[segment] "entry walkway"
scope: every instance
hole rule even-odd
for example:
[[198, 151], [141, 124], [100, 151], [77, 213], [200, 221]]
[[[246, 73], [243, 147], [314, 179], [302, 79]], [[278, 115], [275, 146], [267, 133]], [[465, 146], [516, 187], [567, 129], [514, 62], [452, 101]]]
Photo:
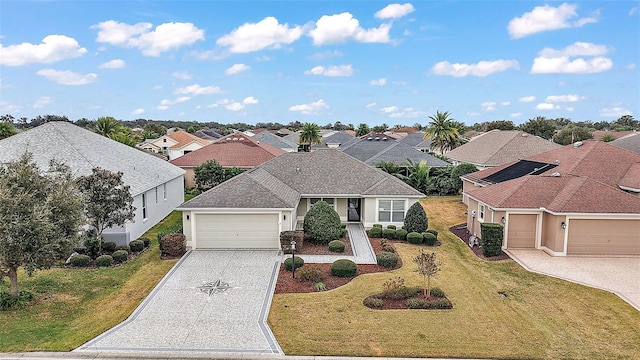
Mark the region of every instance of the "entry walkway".
[[362, 224], [348, 224], [347, 228], [351, 245], [353, 256], [343, 255], [297, 255], [295, 256], [300, 257], [307, 263], [332, 263], [339, 259], [348, 259], [353, 261], [357, 264], [377, 264], [376, 256]]

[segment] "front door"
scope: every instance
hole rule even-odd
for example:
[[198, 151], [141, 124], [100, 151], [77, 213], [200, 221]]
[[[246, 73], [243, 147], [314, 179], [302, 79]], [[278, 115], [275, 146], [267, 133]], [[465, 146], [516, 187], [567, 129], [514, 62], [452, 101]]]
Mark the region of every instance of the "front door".
[[360, 215], [360, 211], [361, 199], [359, 198], [349, 198], [348, 201], [348, 221], [351, 222], [360, 222], [361, 218]]

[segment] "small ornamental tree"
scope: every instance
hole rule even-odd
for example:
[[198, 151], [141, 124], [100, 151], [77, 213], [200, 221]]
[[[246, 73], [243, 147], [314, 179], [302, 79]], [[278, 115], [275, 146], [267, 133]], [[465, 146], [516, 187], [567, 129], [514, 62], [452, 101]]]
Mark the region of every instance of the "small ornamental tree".
[[422, 233], [426, 231], [428, 227], [428, 219], [425, 211], [420, 202], [416, 202], [409, 208], [406, 214], [404, 222], [404, 229], [409, 233], [413, 232]]
[[341, 223], [339, 214], [335, 211], [331, 205], [324, 201], [317, 201], [311, 208], [304, 217], [303, 229], [311, 238], [320, 243], [328, 243], [333, 240], [340, 239], [342, 235]]
[[441, 270], [441, 264], [437, 261], [435, 252], [430, 253], [425, 253], [423, 249], [420, 250], [420, 255], [412, 258], [413, 262], [417, 265], [417, 269], [413, 270], [423, 276], [425, 283], [424, 294], [427, 299], [430, 295], [430, 282], [431, 278], [435, 277], [437, 273]]
[[209, 160], [194, 168], [194, 172], [196, 185], [199, 189], [204, 190], [210, 189], [235, 176], [245, 171], [236, 167], [228, 168], [224, 168], [215, 160]]

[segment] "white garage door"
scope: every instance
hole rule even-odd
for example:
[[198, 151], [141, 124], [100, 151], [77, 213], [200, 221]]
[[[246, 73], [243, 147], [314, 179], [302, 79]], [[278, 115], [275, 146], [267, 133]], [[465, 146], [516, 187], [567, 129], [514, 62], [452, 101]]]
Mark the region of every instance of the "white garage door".
[[199, 249], [252, 248], [279, 248], [279, 214], [239, 214], [235, 215], [223, 214], [200, 214], [195, 216], [196, 220], [196, 241], [195, 248]]

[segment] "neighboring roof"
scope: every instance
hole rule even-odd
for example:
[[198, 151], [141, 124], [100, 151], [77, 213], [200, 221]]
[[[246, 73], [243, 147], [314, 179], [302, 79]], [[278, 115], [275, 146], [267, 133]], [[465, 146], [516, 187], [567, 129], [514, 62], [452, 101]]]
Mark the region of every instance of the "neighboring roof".
[[609, 144], [640, 154], [640, 133], [636, 132], [627, 135], [619, 138], [609, 143]]
[[[293, 132], [283, 137], [283, 138], [288, 140], [296, 144], [296, 148], [297, 146], [300, 134], [300, 131], [296, 131], [298, 132]], [[323, 138], [333, 134], [334, 132], [333, 130], [327, 129], [320, 129], [319, 131], [319, 135]]]
[[167, 135], [166, 136], [176, 141], [178, 143], [170, 147], [173, 149], [179, 149], [191, 143], [195, 142], [203, 146], [210, 144], [211, 142], [198, 137], [194, 135], [188, 133], [182, 130], [179, 130]]
[[267, 131], [263, 131], [253, 136], [253, 139], [262, 143], [265, 143], [274, 147], [281, 149], [297, 149], [298, 145], [295, 143], [287, 139], [274, 134]]
[[398, 140], [403, 143], [404, 143], [413, 147], [419, 150], [422, 149], [430, 149], [431, 144], [431, 140], [424, 140], [425, 132], [415, 132], [407, 135], [407, 136]]
[[593, 131], [592, 136], [593, 134], [593, 139], [596, 140], [601, 141], [602, 137], [605, 135], [612, 135], [615, 139], [619, 139], [635, 132], [636, 131], [619, 131], [599, 130], [595, 130], [597, 131]]
[[425, 196], [397, 178], [334, 149], [324, 149], [311, 152], [299, 152], [285, 153], [210, 190], [180, 206], [181, 209], [200, 208], [296, 208], [300, 196], [394, 196], [421, 197]]
[[340, 148], [344, 152], [368, 164], [373, 165], [382, 161], [400, 164], [409, 159], [415, 162], [425, 160], [430, 167], [441, 167], [450, 165], [450, 164], [427, 153], [418, 150], [401, 140], [394, 140], [387, 136], [376, 136], [376, 134], [371, 134], [371, 136], [366, 136], [351, 142]]
[[460, 162], [472, 164], [485, 167], [492, 167], [516, 160], [527, 158], [533, 155], [562, 147], [560, 145], [536, 136], [517, 130], [509, 131], [493, 130], [477, 136], [467, 143], [456, 148], [448, 152], [446, 156], [451, 159]]
[[194, 167], [200, 165], [208, 160], [215, 160], [224, 167], [232, 167], [251, 168], [263, 163], [285, 152], [285, 151], [267, 144], [258, 142], [251, 137], [240, 132], [229, 135], [215, 142], [170, 161], [174, 165], [182, 167]]
[[220, 134], [213, 130], [199, 130], [194, 133], [195, 136], [207, 140], [214, 140], [219, 139], [223, 137], [224, 136]]
[[114, 172], [122, 172], [124, 184], [129, 185], [132, 194], [136, 195], [160, 185], [184, 174], [184, 170], [141, 150], [120, 143], [87, 130], [68, 122], [49, 122], [0, 141], [0, 163], [5, 163], [13, 161], [26, 152], [32, 153], [37, 164], [42, 169], [48, 169], [50, 159], [56, 159], [68, 165], [75, 176], [89, 175], [94, 167], [99, 167]]
[[312, 144], [311, 148], [313, 149], [324, 148], [328, 148], [328, 144], [334, 145], [341, 146], [348, 143], [356, 138], [354, 136], [343, 131], [339, 131], [332, 134], [322, 138], [321, 144]]

